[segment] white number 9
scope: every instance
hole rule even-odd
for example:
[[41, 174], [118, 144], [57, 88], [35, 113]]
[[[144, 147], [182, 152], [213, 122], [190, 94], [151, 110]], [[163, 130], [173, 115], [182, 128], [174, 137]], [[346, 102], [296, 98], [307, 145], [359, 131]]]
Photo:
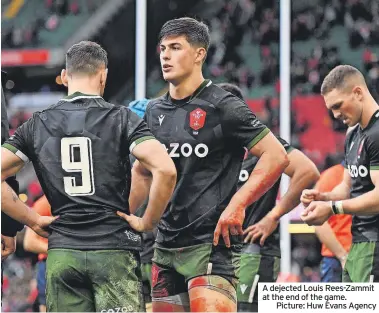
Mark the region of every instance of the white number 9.
[[[93, 171], [92, 150], [92, 144], [90, 138], [86, 137], [69, 137], [61, 139], [61, 154], [62, 168], [69, 173], [81, 173], [82, 179], [82, 185], [77, 187], [75, 177], [63, 177], [65, 191], [68, 195], [73, 196], [93, 195], [95, 191]], [[77, 160], [73, 157], [79, 155], [81, 159]]]

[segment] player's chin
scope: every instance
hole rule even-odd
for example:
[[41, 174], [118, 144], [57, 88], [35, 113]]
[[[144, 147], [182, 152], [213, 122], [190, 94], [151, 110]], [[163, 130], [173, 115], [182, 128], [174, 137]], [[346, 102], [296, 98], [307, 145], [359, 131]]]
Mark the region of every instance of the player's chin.
[[178, 76], [173, 73], [168, 73], [163, 72], [163, 77], [165, 81], [171, 82], [176, 81], [177, 77]]
[[343, 119], [343, 123], [349, 127], [353, 127], [359, 122], [355, 121], [352, 120], [348, 118], [344, 120]]

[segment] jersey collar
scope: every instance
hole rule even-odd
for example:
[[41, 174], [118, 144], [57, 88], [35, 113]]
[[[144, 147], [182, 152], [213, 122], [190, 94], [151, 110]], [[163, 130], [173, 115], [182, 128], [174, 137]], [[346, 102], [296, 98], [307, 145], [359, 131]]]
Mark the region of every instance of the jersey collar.
[[188, 103], [199, 95], [205, 88], [210, 86], [212, 83], [213, 82], [209, 79], [205, 79], [200, 85], [194, 92], [193, 94], [188, 97], [184, 99], [185, 103], [180, 103], [183, 101], [179, 100], [176, 100], [171, 98], [169, 92], [167, 92], [166, 97], [166, 99], [172, 103], [177, 104], [183, 104]]
[[367, 126], [363, 129], [362, 130], [364, 131], [369, 129], [375, 122], [375, 121], [379, 119], [379, 110], [377, 110], [372, 116]]
[[71, 102], [76, 100], [79, 99], [97, 98], [102, 98], [102, 97], [98, 95], [94, 95], [84, 94], [80, 92], [75, 92], [71, 94], [62, 99], [62, 100]]

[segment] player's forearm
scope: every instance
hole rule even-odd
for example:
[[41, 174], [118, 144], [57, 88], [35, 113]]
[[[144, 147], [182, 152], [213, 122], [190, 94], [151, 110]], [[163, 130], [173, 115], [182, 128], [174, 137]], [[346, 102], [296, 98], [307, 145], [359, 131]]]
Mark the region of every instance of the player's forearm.
[[246, 183], [243, 185], [233, 197], [230, 204], [238, 208], [246, 208], [256, 201], [268, 191], [275, 183], [288, 165], [288, 159], [286, 154], [275, 156], [268, 153], [263, 153], [259, 160], [257, 164]]
[[342, 202], [343, 209], [344, 213], [348, 214], [371, 215], [375, 214], [379, 214], [379, 186], [373, 190], [358, 197], [352, 199], [344, 200]]
[[330, 226], [328, 222], [326, 222], [321, 226], [315, 226], [315, 228], [316, 234], [321, 242], [326, 245], [327, 248], [332, 251], [333, 254], [339, 259], [341, 259], [346, 256], [347, 252], [338, 240]]
[[150, 187], [152, 182], [152, 175], [145, 175], [141, 173], [133, 168], [132, 177], [131, 187], [129, 199], [129, 210], [131, 214], [134, 214], [143, 204], [147, 198], [149, 194]]
[[26, 231], [23, 245], [25, 250], [30, 252], [37, 253], [43, 253], [47, 254], [48, 247], [48, 243], [45, 241], [40, 239], [42, 238], [38, 236], [38, 235], [34, 233], [34, 231], [27, 227]]
[[2, 182], [1, 195], [1, 208], [4, 213], [23, 224], [24, 224], [32, 228], [37, 224], [39, 216], [35, 211], [31, 209], [27, 206], [21, 201], [13, 190], [6, 182]]
[[319, 173], [315, 167], [309, 168], [299, 168], [299, 169], [291, 178], [289, 187], [286, 193], [275, 207], [269, 214], [277, 220], [279, 220], [281, 217], [289, 212], [299, 205], [301, 195], [303, 190], [312, 186], [315, 184], [319, 177]]
[[167, 171], [162, 171], [158, 170], [152, 173], [153, 177], [149, 195], [149, 201], [145, 213], [143, 217], [144, 222], [148, 225], [150, 229], [153, 229], [158, 223], [166, 208], [174, 190], [176, 182], [176, 173], [175, 169]]
[[330, 192], [325, 192], [321, 194], [321, 197], [323, 197], [319, 200], [326, 201], [335, 201], [349, 199], [350, 197], [350, 187], [344, 182], [343, 182], [337, 186]]

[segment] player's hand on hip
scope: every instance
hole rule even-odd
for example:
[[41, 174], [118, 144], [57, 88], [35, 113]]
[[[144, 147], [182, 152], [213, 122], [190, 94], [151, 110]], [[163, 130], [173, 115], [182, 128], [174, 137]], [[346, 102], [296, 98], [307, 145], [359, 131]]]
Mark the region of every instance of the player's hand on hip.
[[253, 243], [260, 238], [259, 245], [263, 246], [265, 241], [273, 232], [277, 227], [279, 223], [279, 221], [269, 215], [267, 215], [261, 220], [255, 224], [250, 226], [244, 230], [244, 235], [246, 235], [245, 239], [244, 240], [245, 243]]
[[53, 222], [60, 217], [58, 216], [54, 216], [56, 217], [50, 216], [40, 216], [38, 219], [36, 224], [31, 227], [32, 230], [42, 237], [48, 238], [51, 232], [49, 228], [52, 222]]
[[307, 189], [303, 190], [300, 200], [305, 207], [306, 207], [313, 201], [321, 200], [320, 197], [321, 197], [321, 193], [318, 190], [314, 189]]
[[310, 226], [315, 225], [315, 226], [322, 225], [333, 213], [329, 202], [319, 201], [313, 201], [302, 213], [301, 215], [301, 219]]
[[242, 227], [245, 216], [245, 209], [240, 209], [242, 208], [237, 209], [229, 205], [223, 212], [220, 217], [215, 230], [213, 243], [215, 246], [218, 245], [220, 235], [222, 235], [225, 244], [229, 249], [230, 245], [230, 239], [229, 235], [243, 235]]
[[117, 215], [121, 217], [126, 221], [129, 223], [129, 224], [135, 231], [140, 232], [144, 232], [152, 230], [153, 228], [148, 227], [144, 221], [143, 218], [138, 217], [132, 214], [129, 215], [120, 211], [117, 211]]
[[1, 258], [2, 262], [4, 260], [10, 255], [15, 252], [16, 248], [16, 237], [10, 237], [1, 235], [2, 250], [1, 251]]

